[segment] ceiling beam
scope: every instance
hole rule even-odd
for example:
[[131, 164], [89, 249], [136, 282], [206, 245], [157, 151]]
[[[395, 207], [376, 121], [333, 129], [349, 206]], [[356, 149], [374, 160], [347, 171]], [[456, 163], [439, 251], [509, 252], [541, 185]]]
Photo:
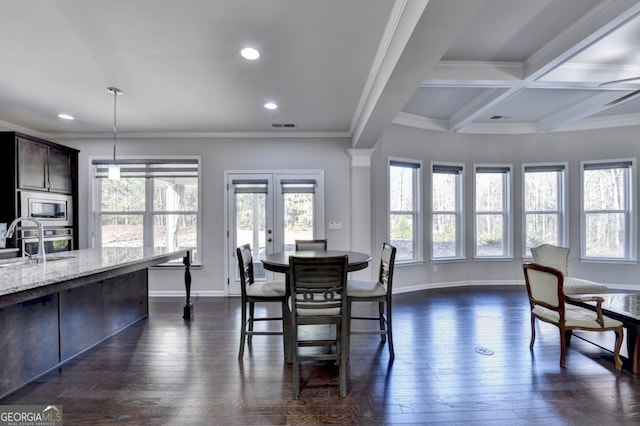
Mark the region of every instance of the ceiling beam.
[[536, 80], [553, 70], [587, 47], [594, 43], [640, 13], [640, 3], [636, 0], [608, 0], [600, 3], [563, 32], [525, 60], [524, 65], [524, 79], [529, 81]]
[[363, 95], [363, 107], [360, 114], [354, 120], [352, 142], [352, 148], [370, 148], [374, 146], [387, 128], [406, 104], [429, 71], [437, 64], [463, 28], [467, 25], [482, 5], [481, 1], [468, 2], [467, 0], [415, 0], [406, 4], [380, 66], [375, 75], [371, 89]]

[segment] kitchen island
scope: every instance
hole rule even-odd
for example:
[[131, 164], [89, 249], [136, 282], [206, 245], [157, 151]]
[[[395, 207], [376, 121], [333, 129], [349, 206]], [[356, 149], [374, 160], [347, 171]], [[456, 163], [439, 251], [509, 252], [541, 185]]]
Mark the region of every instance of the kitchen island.
[[167, 251], [151, 248], [106, 248], [79, 250], [65, 253], [48, 255], [45, 263], [32, 263], [20, 264], [24, 259], [0, 262], [0, 361], [0, 398], [59, 365], [148, 315], [148, 268], [173, 260], [184, 259], [186, 302], [183, 318], [190, 319], [193, 313], [190, 301], [190, 250]]

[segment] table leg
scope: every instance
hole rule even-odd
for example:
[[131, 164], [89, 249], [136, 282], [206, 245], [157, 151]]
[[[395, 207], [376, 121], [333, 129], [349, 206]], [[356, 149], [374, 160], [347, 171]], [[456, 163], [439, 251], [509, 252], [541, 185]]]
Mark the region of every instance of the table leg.
[[287, 296], [282, 308], [283, 312], [282, 311], [284, 322], [284, 345], [285, 359], [288, 364], [292, 363], [293, 357], [293, 350], [295, 350], [293, 341], [292, 319], [291, 321], [292, 313], [289, 306], [290, 288], [290, 284], [289, 273], [285, 273], [286, 291]]
[[183, 263], [185, 266], [185, 279], [186, 302], [183, 311], [183, 319], [188, 320], [192, 320], [194, 316], [193, 306], [190, 299], [191, 287], [191, 276], [190, 272], [191, 258], [191, 253], [189, 250], [186, 255], [183, 259]]
[[637, 325], [625, 324], [627, 335], [627, 349], [629, 358], [631, 362], [631, 366], [633, 373], [638, 374], [640, 373], [640, 340], [638, 339], [638, 335], [640, 330], [640, 326]]

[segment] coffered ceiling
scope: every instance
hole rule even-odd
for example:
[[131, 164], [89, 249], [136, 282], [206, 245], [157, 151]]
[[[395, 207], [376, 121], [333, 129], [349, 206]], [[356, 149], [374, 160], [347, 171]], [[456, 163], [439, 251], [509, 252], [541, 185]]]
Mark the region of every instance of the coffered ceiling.
[[[602, 85], [609, 81], [640, 76], [640, 1], [618, 0], [105, 0], [0, 0], [0, 127], [23, 131], [53, 139], [107, 137], [113, 130], [113, 97], [105, 89], [114, 85], [125, 92], [117, 101], [118, 133], [124, 137], [349, 137], [354, 147], [371, 147], [391, 123], [449, 132], [482, 133], [530, 133], [634, 125], [640, 122], [640, 80]], [[261, 53], [259, 60], [247, 61], [238, 52], [245, 46], [256, 47]], [[57, 118], [59, 112], [73, 115], [74, 121]], [[264, 109], [264, 102], [276, 102], [277, 110]]]

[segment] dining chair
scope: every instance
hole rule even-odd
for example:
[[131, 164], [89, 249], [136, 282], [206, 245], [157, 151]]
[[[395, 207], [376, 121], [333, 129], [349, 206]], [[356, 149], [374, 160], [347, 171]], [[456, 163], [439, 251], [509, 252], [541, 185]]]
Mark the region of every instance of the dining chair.
[[[284, 317], [288, 314], [288, 309], [286, 293], [286, 283], [283, 281], [255, 281], [251, 247], [248, 243], [237, 248], [236, 252], [237, 256], [240, 274], [241, 300], [242, 317], [241, 322], [241, 338], [238, 359], [243, 359], [245, 343], [251, 344], [253, 335], [283, 335], [283, 339], [286, 353], [287, 347], [287, 322]], [[281, 303], [282, 316], [278, 317], [255, 317], [255, 303], [264, 302]], [[282, 331], [258, 331], [254, 330], [254, 322], [282, 321]]]
[[[388, 341], [389, 354], [391, 362], [395, 358], [393, 342], [392, 325], [392, 290], [394, 266], [396, 253], [396, 248], [389, 244], [383, 243], [382, 247], [378, 277], [378, 281], [348, 280], [347, 286], [348, 314], [351, 329], [351, 320], [370, 320], [379, 322], [379, 329], [361, 330], [350, 330], [350, 335], [359, 334], [380, 334], [383, 345], [387, 339]], [[377, 315], [371, 316], [362, 316], [353, 315], [353, 302], [378, 302], [378, 311]]]
[[295, 247], [296, 251], [315, 250], [327, 250], [327, 239], [315, 239], [313, 240], [295, 240]]
[[[298, 399], [300, 379], [299, 370], [303, 361], [332, 361], [339, 366], [339, 392], [341, 397], [346, 397], [346, 364], [347, 360], [346, 345], [349, 337], [348, 330], [347, 305], [346, 291], [348, 255], [319, 258], [290, 257], [290, 283], [292, 322], [292, 338], [293, 398]], [[308, 326], [320, 326], [328, 324], [330, 333], [315, 327], [310, 330]], [[300, 327], [308, 327], [302, 334]]]
[[[603, 315], [601, 305], [603, 301], [602, 297], [594, 296], [574, 297], [566, 295], [563, 290], [564, 276], [560, 270], [534, 263], [528, 263], [523, 265], [526, 287], [530, 303], [531, 313], [531, 334], [530, 349], [533, 350], [535, 338], [535, 319], [552, 324], [559, 328], [560, 334], [560, 367], [565, 368], [566, 349], [571, 337], [572, 330], [582, 330], [598, 332], [614, 331], [616, 335], [614, 354], [615, 365], [617, 370], [621, 370], [622, 362], [619, 354], [623, 338], [623, 324], [619, 321]], [[572, 302], [596, 302], [595, 311], [570, 303]]]

